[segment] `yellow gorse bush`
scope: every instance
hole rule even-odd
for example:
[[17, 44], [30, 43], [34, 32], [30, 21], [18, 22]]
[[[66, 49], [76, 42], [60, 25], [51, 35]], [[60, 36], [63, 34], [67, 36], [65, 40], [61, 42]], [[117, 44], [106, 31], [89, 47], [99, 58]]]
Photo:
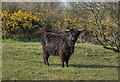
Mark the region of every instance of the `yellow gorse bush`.
[[32, 11], [31, 11], [28, 13], [26, 13], [21, 10], [19, 10], [16, 12], [9, 14], [9, 11], [5, 11], [7, 10], [3, 11], [1, 15], [2, 17], [2, 23], [3, 27], [2, 27], [4, 32], [5, 30], [7, 34], [8, 33], [11, 32], [15, 32], [15, 33], [19, 31], [20, 32], [26, 31], [24, 32], [32, 31], [33, 29], [33, 32], [35, 28], [40, 28], [38, 27], [42, 25], [45, 23], [41, 20], [40, 16], [39, 16], [35, 14], [34, 15]]
[[68, 18], [64, 18], [64, 19], [60, 21], [60, 20], [57, 21], [55, 25], [57, 26], [61, 26], [59, 25], [63, 24], [63, 26], [68, 27], [81, 28], [85, 25], [83, 24], [81, 24], [79, 20], [78, 22], [78, 20], [74, 18], [75, 19]]
[[[101, 24], [101, 30], [103, 31], [100, 31], [104, 33], [103, 34], [107, 36], [111, 34], [111, 33], [115, 31], [113, 31], [115, 27], [115, 26], [111, 24], [103, 23]], [[96, 30], [100, 29], [100, 27], [98, 27], [96, 22], [90, 22], [89, 24], [92, 28], [92, 29]]]
[[64, 20], [65, 24], [70, 24], [76, 28], [81, 28], [85, 25], [81, 24], [81, 22], [74, 18], [74, 19], [69, 18], [65, 18]]

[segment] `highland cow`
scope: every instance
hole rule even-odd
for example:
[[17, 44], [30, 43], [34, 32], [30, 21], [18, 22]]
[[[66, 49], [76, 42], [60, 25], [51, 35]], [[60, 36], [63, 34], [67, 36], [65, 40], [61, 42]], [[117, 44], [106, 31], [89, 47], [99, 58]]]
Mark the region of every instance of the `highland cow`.
[[68, 67], [68, 62], [71, 55], [74, 51], [74, 47], [75, 43], [76, 42], [78, 37], [81, 32], [81, 30], [79, 31], [76, 29], [70, 29], [70, 30], [66, 32], [61, 34], [57, 34], [49, 32], [44, 33], [42, 37], [42, 41], [41, 42], [43, 50], [43, 55], [44, 63], [45, 65], [49, 65], [48, 59], [50, 55], [56, 56], [60, 56], [61, 58], [62, 63], [62, 67], [64, 67], [64, 62], [66, 62], [66, 66]]

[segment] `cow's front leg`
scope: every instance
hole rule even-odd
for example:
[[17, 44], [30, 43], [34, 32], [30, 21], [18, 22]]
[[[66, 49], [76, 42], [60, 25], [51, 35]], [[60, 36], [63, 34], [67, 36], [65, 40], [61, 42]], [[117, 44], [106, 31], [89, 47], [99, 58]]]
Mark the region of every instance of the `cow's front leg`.
[[66, 57], [64, 54], [61, 55], [62, 67], [64, 67], [64, 64]]
[[66, 66], [68, 67], [69, 66], [68, 63], [70, 56], [71, 55], [67, 55], [66, 60]]
[[68, 60], [66, 60], [66, 65], [68, 68]]

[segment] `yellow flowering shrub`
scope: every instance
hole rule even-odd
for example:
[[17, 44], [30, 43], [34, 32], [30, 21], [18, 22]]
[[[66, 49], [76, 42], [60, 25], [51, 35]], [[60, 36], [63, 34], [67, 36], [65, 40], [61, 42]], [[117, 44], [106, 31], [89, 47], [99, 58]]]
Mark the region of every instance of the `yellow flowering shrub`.
[[115, 27], [115, 26], [111, 24], [103, 23], [101, 24], [101, 28], [97, 26], [97, 23], [95, 22], [90, 22], [89, 24], [92, 29], [90, 30], [95, 29], [93, 30], [98, 30], [102, 32], [103, 34], [108, 36], [109, 35], [113, 32], [115, 31], [113, 31]]
[[74, 18], [75, 19], [68, 18], [64, 18], [64, 24], [72, 26], [75, 28], [80, 28], [84, 26], [84, 25], [79, 22], [81, 21], [78, 21], [78, 20]]
[[81, 28], [85, 25], [84, 24], [80, 24], [82, 23], [76, 19], [66, 18], [65, 17], [62, 21], [58, 20], [55, 25], [58, 26], [62, 25], [63, 26], [65, 27], [63, 28], [74, 28], [72, 27], [77, 28]]
[[16, 34], [22, 34], [20, 33], [24, 34], [28, 34], [33, 32], [37, 29], [41, 27], [41, 26], [45, 24], [44, 23], [41, 19], [39, 14], [39, 16], [32, 13], [34, 12], [31, 11], [28, 13], [23, 12], [22, 10], [17, 10], [19, 11], [10, 14], [9, 11], [5, 11], [7, 10], [3, 11], [1, 17], [2, 15], [2, 24], [3, 28], [2, 26], [3, 32], [7, 33], [5, 34], [9, 33], [7, 34], [11, 33]]

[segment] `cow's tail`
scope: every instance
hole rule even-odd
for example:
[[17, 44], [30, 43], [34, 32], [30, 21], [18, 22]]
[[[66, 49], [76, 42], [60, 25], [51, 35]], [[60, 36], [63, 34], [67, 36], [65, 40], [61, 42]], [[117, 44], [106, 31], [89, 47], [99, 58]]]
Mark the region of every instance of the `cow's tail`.
[[45, 31], [41, 36], [41, 43], [44, 43], [44, 39], [47, 33]]
[[45, 34], [47, 33], [45, 32], [41, 34], [41, 41], [43, 39]]

